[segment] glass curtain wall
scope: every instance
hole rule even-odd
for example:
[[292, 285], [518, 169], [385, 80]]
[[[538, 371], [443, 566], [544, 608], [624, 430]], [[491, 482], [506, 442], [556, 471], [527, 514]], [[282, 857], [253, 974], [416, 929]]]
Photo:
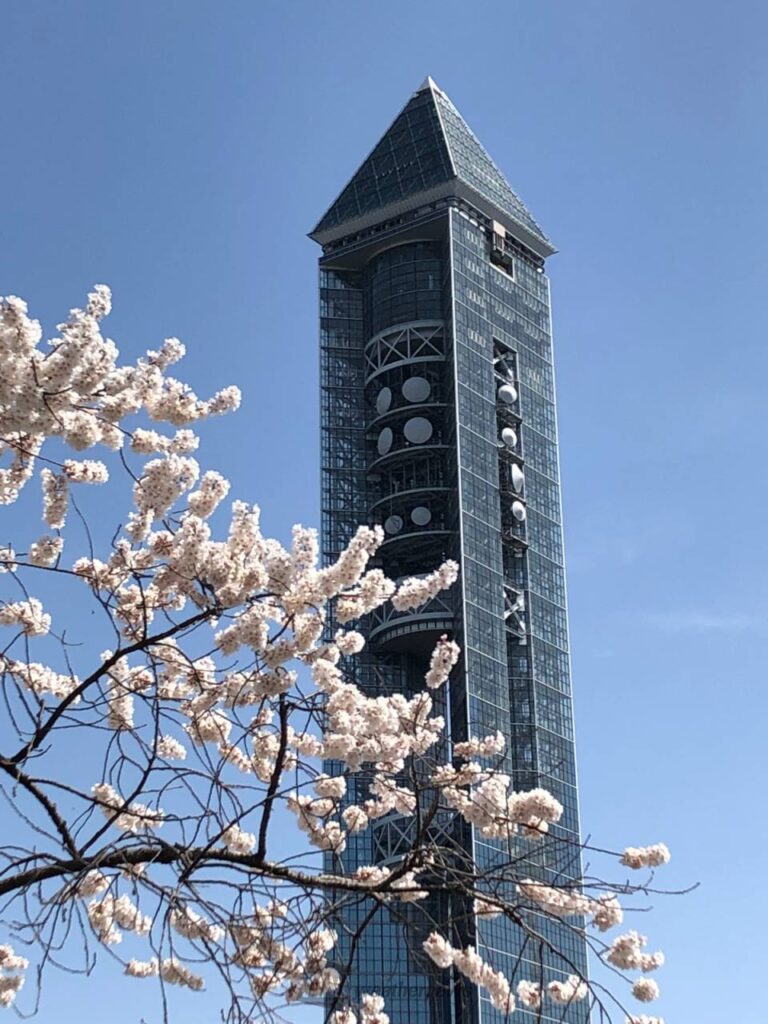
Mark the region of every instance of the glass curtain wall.
[[[505, 850], [474, 835], [474, 857], [480, 867], [510, 860], [510, 854], [528, 857], [526, 868], [532, 877], [563, 883], [580, 876], [578, 808], [573, 735], [548, 280], [531, 261], [515, 254], [505, 272], [491, 261], [488, 228], [468, 213], [451, 210], [451, 248], [462, 548], [463, 608], [468, 733], [481, 736], [500, 728], [508, 739], [509, 767], [515, 789], [542, 786], [553, 792], [566, 808], [561, 826], [552, 829], [553, 838], [526, 847], [522, 841]], [[586, 973], [586, 944], [568, 925], [532, 920], [543, 941], [525, 940], [517, 927], [502, 919], [477, 922], [478, 948], [497, 969], [536, 980], [543, 962], [556, 971]], [[566, 1010], [546, 1002], [541, 1019], [583, 1024], [588, 1010], [578, 1004]], [[481, 998], [481, 1021], [496, 1023], [504, 1018]], [[500, 397], [500, 389], [511, 385], [517, 397], [509, 403]], [[546, 950], [548, 941], [566, 954], [569, 964]], [[508, 445], [501, 440], [504, 429], [513, 431], [516, 443]], [[511, 508], [521, 505], [525, 519], [516, 520]], [[454, 722], [454, 734], [463, 723]]]

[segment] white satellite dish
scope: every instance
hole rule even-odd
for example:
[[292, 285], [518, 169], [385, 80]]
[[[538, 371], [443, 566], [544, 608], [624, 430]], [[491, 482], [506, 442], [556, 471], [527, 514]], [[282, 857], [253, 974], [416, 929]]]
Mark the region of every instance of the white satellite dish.
[[427, 419], [423, 417], [413, 417], [407, 421], [404, 427], [404, 434], [407, 440], [414, 444], [422, 444], [428, 441], [432, 437], [433, 429], [431, 422]]
[[430, 509], [424, 506], [416, 506], [411, 512], [411, 519], [414, 524], [418, 526], [426, 526], [431, 521], [432, 515]]
[[379, 434], [377, 442], [377, 447], [379, 455], [384, 455], [388, 453], [392, 446], [393, 440], [393, 433], [390, 427], [385, 427]]
[[497, 395], [498, 399], [505, 404], [510, 405], [514, 404], [518, 398], [518, 394], [516, 388], [511, 384], [504, 384], [498, 388]]
[[523, 522], [526, 518], [527, 513], [524, 504], [519, 501], [514, 501], [511, 506], [511, 511], [513, 515], [518, 522]]
[[384, 524], [384, 529], [386, 533], [393, 535], [401, 531], [403, 527], [404, 522], [401, 516], [397, 515], [391, 515], [386, 520]]
[[505, 427], [501, 432], [500, 436], [503, 443], [510, 448], [514, 448], [517, 444], [517, 434], [513, 428], [509, 427]]
[[510, 472], [512, 485], [515, 491], [519, 493], [522, 491], [524, 480], [524, 474], [518, 465], [513, 464]]
[[388, 387], [384, 387], [379, 392], [376, 398], [376, 409], [379, 414], [384, 414], [389, 410], [392, 400], [392, 390]]
[[404, 398], [411, 403], [420, 403], [426, 401], [430, 394], [431, 390], [431, 386], [429, 382], [426, 378], [419, 376], [413, 376], [404, 381], [402, 387], [402, 393]]

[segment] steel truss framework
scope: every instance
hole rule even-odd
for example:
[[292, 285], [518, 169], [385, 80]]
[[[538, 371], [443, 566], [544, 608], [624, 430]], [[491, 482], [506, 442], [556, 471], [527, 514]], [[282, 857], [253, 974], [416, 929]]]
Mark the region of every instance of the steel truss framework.
[[423, 322], [403, 324], [383, 331], [371, 339], [366, 346], [366, 357], [369, 380], [384, 369], [390, 369], [401, 363], [441, 360], [445, 358], [445, 343], [444, 326], [442, 321]]

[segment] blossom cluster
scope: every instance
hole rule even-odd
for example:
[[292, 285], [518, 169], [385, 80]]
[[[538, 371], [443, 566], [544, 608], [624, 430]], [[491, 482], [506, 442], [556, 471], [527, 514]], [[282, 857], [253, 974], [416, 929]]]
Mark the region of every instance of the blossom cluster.
[[[338, 972], [328, 966], [328, 953], [336, 946], [337, 936], [331, 929], [323, 928], [311, 932], [305, 937], [302, 948], [292, 948], [280, 937], [280, 928], [287, 914], [287, 906], [271, 900], [266, 906], [256, 907], [251, 918], [238, 918], [229, 923], [226, 930], [236, 949], [232, 962], [247, 971], [254, 997], [261, 998], [270, 993], [282, 992], [289, 1003], [307, 997], [316, 998], [335, 990], [341, 981]], [[171, 983], [198, 990], [203, 988], [203, 979], [192, 972], [176, 957], [146, 961], [133, 960], [126, 965], [126, 974], [136, 978], [160, 977]], [[208, 945], [222, 941], [224, 929], [207, 921], [203, 915], [185, 906], [178, 906], [171, 912], [170, 925], [178, 934], [191, 941], [202, 940]]]
[[474, 738], [468, 741], [455, 743], [453, 748], [455, 756], [466, 758], [477, 757], [488, 758], [502, 753], [505, 749], [506, 741], [502, 733], [498, 731], [493, 735], [489, 735], [482, 739]]
[[91, 901], [87, 906], [87, 915], [92, 928], [100, 941], [108, 946], [122, 942], [122, 934], [120, 929], [134, 932], [140, 935], [148, 935], [152, 925], [151, 917], [144, 915], [127, 895], [116, 897], [109, 893], [101, 899]]
[[40, 663], [22, 661], [0, 654], [0, 672], [6, 673], [11, 676], [36, 696], [41, 697], [48, 693], [59, 700], [69, 699], [72, 703], [78, 698], [71, 696], [80, 687], [80, 679], [76, 676], [59, 673], [47, 666]]
[[410, 577], [401, 582], [391, 599], [393, 607], [399, 611], [408, 611], [424, 605], [434, 598], [442, 591], [450, 588], [457, 580], [460, 566], [454, 561], [449, 560], [432, 573], [424, 576]]
[[668, 863], [671, 858], [670, 852], [665, 843], [660, 843], [645, 847], [629, 847], [625, 849], [620, 861], [623, 865], [635, 870], [645, 867], [656, 867]]
[[565, 981], [552, 980], [547, 985], [547, 991], [550, 997], [554, 1002], [562, 1004], [568, 1004], [585, 999], [588, 994], [588, 987], [587, 983], [576, 975], [569, 975]]
[[339, 936], [332, 929], [319, 928], [307, 934], [301, 946], [292, 949], [280, 936], [280, 926], [287, 916], [287, 907], [274, 899], [265, 906], [256, 908], [251, 918], [234, 920], [229, 926], [229, 931], [237, 949], [235, 962], [248, 971], [253, 996], [260, 999], [270, 993], [282, 992], [287, 1002], [294, 1002], [308, 997], [318, 998], [337, 989], [341, 980], [337, 970], [328, 966], [327, 955], [336, 945]]
[[0, 299], [0, 434], [0, 454], [11, 454], [11, 466], [0, 471], [0, 502], [13, 502], [34, 471], [34, 460], [47, 437], [60, 437], [77, 452], [102, 444], [115, 450], [122, 447], [124, 436], [119, 424], [125, 417], [143, 410], [154, 420], [184, 425], [208, 416], [238, 408], [240, 395], [237, 388], [226, 388], [207, 401], [200, 401], [188, 386], [165, 374], [165, 370], [184, 356], [184, 346], [175, 339], [168, 339], [159, 351], [150, 352], [134, 366], [118, 366], [119, 352], [114, 342], [101, 336], [100, 322], [111, 310], [111, 295], [107, 287], [98, 285], [88, 298], [86, 309], [73, 309], [67, 322], [59, 325], [59, 336], [50, 341], [48, 353], [38, 347], [43, 334], [39, 322], [30, 318], [24, 301], [14, 296]]
[[330, 1019], [330, 1024], [389, 1024], [389, 1017], [384, 1011], [384, 1000], [376, 994], [363, 994], [360, 1001], [359, 1013], [354, 1012], [351, 1008], [335, 1011]]
[[622, 970], [639, 970], [645, 973], [652, 971], [663, 965], [664, 961], [664, 954], [659, 951], [652, 954], [643, 953], [643, 950], [647, 943], [647, 938], [633, 930], [626, 934], [618, 937], [614, 940], [605, 956], [606, 960], [614, 966]]
[[175, 738], [167, 734], [163, 734], [159, 739], [155, 748], [157, 756], [165, 760], [185, 760], [187, 755], [187, 751], [183, 744]]
[[160, 976], [165, 982], [197, 991], [204, 989], [204, 982], [201, 976], [195, 974], [184, 964], [175, 957], [171, 957], [160, 960], [144, 961], [133, 959], [126, 964], [125, 974], [138, 978], [143, 978]]
[[622, 922], [623, 918], [623, 911], [616, 896], [604, 894], [596, 898], [592, 898], [576, 890], [563, 887], [554, 887], [529, 880], [522, 880], [518, 885], [519, 892], [552, 916], [564, 918], [575, 916], [591, 917], [591, 923], [601, 931], [606, 931]]
[[[134, 695], [146, 691], [153, 683], [153, 674], [145, 667], [141, 666], [130, 668], [126, 658], [120, 658], [107, 669], [108, 682], [107, 691], [107, 723], [113, 730], [131, 730], [134, 726]], [[103, 662], [109, 662], [114, 652], [104, 651], [101, 656]]]
[[542, 1004], [542, 993], [541, 984], [524, 979], [518, 983], [516, 990], [518, 999], [521, 1005], [527, 1009], [539, 1009]]
[[0, 945], [0, 1006], [7, 1007], [11, 1006], [24, 983], [24, 972], [30, 964], [27, 959], [16, 954], [9, 944]]
[[346, 834], [337, 821], [329, 820], [329, 816], [337, 810], [337, 802], [330, 798], [314, 798], [306, 794], [295, 796], [289, 796], [287, 800], [287, 808], [295, 814], [299, 829], [307, 835], [310, 842], [320, 850], [331, 851], [340, 854], [346, 848]]
[[256, 836], [252, 833], [246, 831], [240, 828], [237, 824], [233, 823], [223, 832], [222, 841], [226, 848], [232, 853], [245, 855], [251, 853], [256, 844]]
[[[424, 951], [437, 966], [444, 969], [453, 966], [473, 983], [487, 992], [493, 1006], [502, 1013], [511, 1014], [515, 1008], [515, 999], [509, 982], [502, 972], [494, 970], [471, 945], [462, 950], [455, 947], [437, 932], [432, 932], [423, 944]], [[546, 991], [554, 1003], [567, 1004], [585, 999], [589, 993], [586, 980], [576, 975], [570, 975], [564, 980], [552, 980], [546, 986]], [[517, 998], [525, 1009], [539, 1009], [542, 1004], [541, 984], [522, 979], [517, 986]]]
[[[547, 833], [550, 824], [558, 822], [563, 812], [563, 807], [548, 791], [538, 788], [528, 791], [515, 792], [510, 789], [511, 781], [507, 774], [483, 769], [473, 761], [457, 769], [450, 765], [441, 766], [433, 775], [433, 783], [441, 789], [448, 804], [457, 810], [468, 823], [476, 826], [484, 837], [495, 839], [513, 836], [520, 831], [534, 839]], [[500, 749], [499, 735], [480, 741], [469, 741], [465, 744], [457, 744], [460, 750], [485, 752], [484, 757]]]
[[486, 990], [493, 1006], [502, 1013], [511, 1013], [515, 1007], [515, 999], [508, 981], [501, 971], [496, 971], [482, 959], [473, 946], [460, 949], [455, 947], [436, 932], [432, 932], [423, 944], [424, 951], [438, 967], [445, 968], [453, 966], [474, 984]]
[[64, 544], [63, 538], [44, 535], [30, 545], [28, 557], [31, 564], [36, 566], [49, 567], [55, 564], [62, 552]]
[[154, 810], [143, 804], [136, 802], [126, 804], [114, 788], [107, 783], [102, 782], [94, 785], [91, 790], [96, 801], [107, 818], [113, 825], [121, 831], [134, 834], [152, 830], [161, 826], [165, 816], [161, 809]]
[[430, 666], [425, 678], [427, 686], [431, 689], [439, 688], [448, 678], [452, 669], [456, 664], [460, 655], [460, 649], [457, 643], [451, 640], [444, 634], [440, 638], [431, 655]]
[[44, 612], [41, 602], [35, 598], [29, 598], [28, 600], [10, 603], [5, 603], [0, 606], [0, 625], [19, 627], [23, 634], [30, 637], [43, 636], [49, 632], [51, 624], [51, 616]]
[[633, 994], [639, 1001], [648, 1002], [655, 1000], [659, 995], [659, 988], [658, 984], [654, 979], [648, 978], [639, 978], [634, 983], [632, 989]]
[[[319, 688], [329, 694], [326, 706], [327, 725], [323, 741], [323, 751], [326, 758], [344, 761], [353, 772], [365, 764], [378, 765], [389, 771], [400, 771], [407, 757], [425, 754], [437, 741], [444, 728], [444, 719], [440, 716], [432, 716], [433, 703], [428, 694], [423, 692], [409, 700], [399, 693], [388, 697], [367, 697], [355, 686], [345, 683], [335, 683], [331, 687], [320, 682]], [[318, 662], [313, 667], [314, 672], [322, 663]]]
[[224, 934], [224, 930], [221, 926], [213, 924], [187, 906], [176, 906], [170, 914], [170, 925], [176, 932], [185, 938], [192, 940], [198, 940], [203, 939], [210, 943], [215, 943], [220, 941]]

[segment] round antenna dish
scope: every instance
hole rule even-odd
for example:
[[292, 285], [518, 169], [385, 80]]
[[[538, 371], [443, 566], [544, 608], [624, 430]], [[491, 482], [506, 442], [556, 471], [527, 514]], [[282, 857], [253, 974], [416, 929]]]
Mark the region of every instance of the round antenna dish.
[[391, 448], [393, 443], [393, 433], [390, 427], [385, 427], [380, 433], [378, 437], [377, 444], [378, 453], [381, 455], [387, 454]]
[[516, 388], [511, 384], [504, 384], [498, 388], [497, 395], [498, 399], [505, 404], [510, 405], [514, 404], [518, 398], [518, 394]]
[[431, 386], [429, 382], [426, 378], [419, 376], [413, 376], [404, 381], [402, 387], [402, 393], [404, 398], [410, 403], [421, 403], [427, 400], [431, 391]]
[[500, 438], [506, 447], [513, 448], [517, 445], [517, 434], [513, 428], [509, 427], [505, 427], [501, 432]]
[[391, 535], [396, 534], [402, 530], [404, 521], [400, 515], [391, 515], [385, 520], [384, 527], [385, 532]]
[[411, 519], [414, 524], [418, 526], [425, 526], [430, 523], [432, 516], [430, 509], [424, 506], [416, 506], [411, 512]]
[[388, 387], [384, 387], [379, 392], [376, 398], [376, 409], [379, 414], [384, 414], [389, 410], [392, 400], [392, 390]]
[[421, 444], [425, 443], [432, 437], [433, 429], [431, 422], [423, 417], [413, 417], [407, 421], [404, 427], [404, 434], [407, 440], [414, 444]]
[[511, 506], [511, 513], [518, 522], [523, 522], [526, 518], [527, 513], [524, 504], [519, 501], [514, 501]]
[[511, 466], [511, 480], [514, 490], [519, 493], [522, 491], [524, 480], [524, 473], [517, 464]]

